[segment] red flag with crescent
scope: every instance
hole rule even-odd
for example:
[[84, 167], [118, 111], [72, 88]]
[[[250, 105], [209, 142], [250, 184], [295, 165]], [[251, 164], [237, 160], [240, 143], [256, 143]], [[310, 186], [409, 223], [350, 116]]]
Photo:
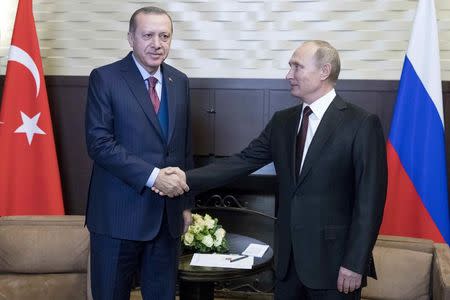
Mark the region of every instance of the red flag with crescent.
[[32, 0], [19, 0], [7, 66], [0, 112], [0, 216], [11, 215], [57, 215], [64, 214], [63, 200], [51, 119], [46, 88], [44, 80], [42, 64], [32, 9]]

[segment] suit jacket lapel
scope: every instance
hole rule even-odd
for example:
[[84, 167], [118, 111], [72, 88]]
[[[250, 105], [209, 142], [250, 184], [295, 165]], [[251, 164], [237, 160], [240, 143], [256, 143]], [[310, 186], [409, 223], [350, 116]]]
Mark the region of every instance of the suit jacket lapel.
[[149, 96], [148, 91], [146, 88], [145, 83], [131, 56], [131, 51], [129, 55], [122, 60], [123, 64], [122, 68], [123, 76], [130, 89], [136, 100], [141, 107], [145, 114], [160, 136], [163, 141], [165, 140], [162, 130], [160, 126], [158, 118], [152, 106]]
[[315, 133], [307, 152], [299, 177], [298, 184], [301, 184], [306, 177], [310, 170], [313, 164], [320, 158], [322, 149], [325, 145], [328, 140], [339, 126], [343, 118], [341, 110], [345, 109], [346, 105], [344, 101], [338, 96], [336, 96], [326, 111]]
[[165, 68], [165, 62], [162, 65], [162, 72], [164, 80], [164, 83], [166, 91], [167, 100], [168, 108], [168, 132], [167, 141], [168, 145], [171, 140], [175, 126], [176, 114], [176, 99], [180, 99], [180, 97], [177, 93], [178, 91], [175, 87], [176, 81], [175, 83], [175, 78], [168, 68]]

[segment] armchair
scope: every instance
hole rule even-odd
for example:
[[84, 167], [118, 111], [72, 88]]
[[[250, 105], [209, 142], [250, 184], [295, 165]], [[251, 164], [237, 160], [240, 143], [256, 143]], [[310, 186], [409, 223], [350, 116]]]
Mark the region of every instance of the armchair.
[[384, 299], [413, 299], [418, 300], [427, 299], [446, 300], [450, 299], [450, 251], [447, 244], [434, 243], [430, 240], [423, 239], [380, 235], [377, 240], [373, 253], [378, 277], [378, 280], [368, 279], [368, 285], [362, 291], [362, 298], [367, 300]]
[[89, 249], [89, 237], [88, 232], [84, 225], [84, 216], [70, 216], [22, 216], [0, 217], [0, 300], [23, 300], [30, 299], [34, 300], [53, 299], [78, 300], [87, 298], [87, 281], [86, 274]]

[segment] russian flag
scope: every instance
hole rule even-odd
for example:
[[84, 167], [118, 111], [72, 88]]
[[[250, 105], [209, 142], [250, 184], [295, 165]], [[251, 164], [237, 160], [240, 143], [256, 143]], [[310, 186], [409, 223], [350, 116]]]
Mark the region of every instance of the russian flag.
[[440, 242], [450, 243], [450, 217], [447, 184], [442, 89], [440, 73], [440, 59], [438, 41], [438, 32], [434, 4], [434, 0], [420, 0], [417, 9], [410, 41], [404, 63], [387, 146], [388, 164], [388, 190], [384, 217], [380, 233], [385, 234], [425, 238]]

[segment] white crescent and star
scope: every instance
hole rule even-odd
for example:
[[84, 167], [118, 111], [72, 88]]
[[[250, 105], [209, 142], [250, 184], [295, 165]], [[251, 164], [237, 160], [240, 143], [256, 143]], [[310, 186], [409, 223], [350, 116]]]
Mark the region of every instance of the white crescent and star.
[[[17, 46], [11, 45], [9, 55], [8, 61], [14, 61], [21, 64], [30, 71], [34, 79], [36, 87], [36, 98], [38, 97], [40, 89], [40, 76], [39, 71], [32, 57], [25, 51]], [[35, 134], [45, 135], [46, 133], [37, 125], [41, 113], [40, 112], [30, 118], [28, 115], [21, 111], [20, 110], [22, 122], [22, 125], [17, 128], [14, 132], [17, 133], [22, 133], [26, 134], [27, 140], [29, 145], [31, 145], [33, 138]], [[0, 124], [4, 124], [2, 121]]]

